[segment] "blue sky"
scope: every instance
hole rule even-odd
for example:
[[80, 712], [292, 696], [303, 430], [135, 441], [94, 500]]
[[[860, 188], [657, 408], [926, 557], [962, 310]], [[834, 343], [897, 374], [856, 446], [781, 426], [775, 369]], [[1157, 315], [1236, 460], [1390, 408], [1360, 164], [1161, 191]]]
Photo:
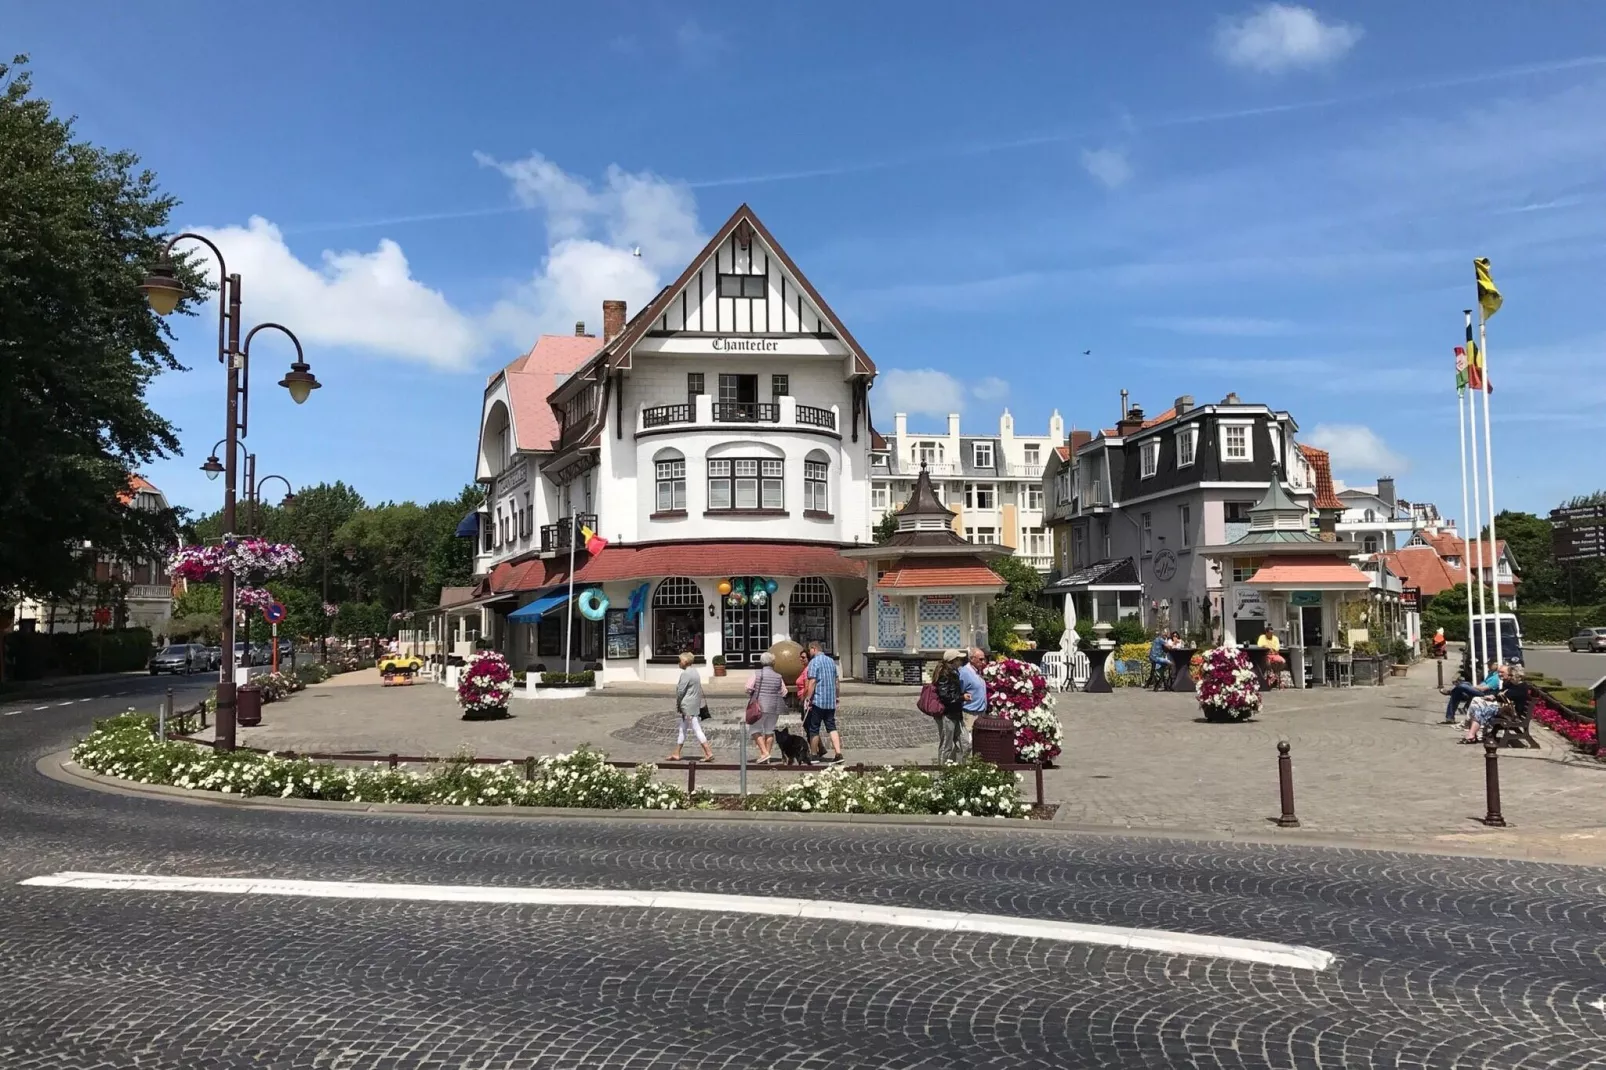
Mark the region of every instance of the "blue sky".
[[[1127, 3], [1122, 5], [491, 3], [188, 5], [155, 18], [148, 5], [10, 3], [3, 10], [8, 50], [31, 52], [37, 86], [99, 143], [135, 150], [183, 202], [175, 222], [216, 234], [245, 282], [246, 321], [280, 320], [298, 332], [325, 387], [299, 409], [274, 388], [289, 353], [264, 336], [249, 441], [261, 466], [298, 484], [341, 477], [373, 500], [450, 495], [469, 479], [483, 377], [546, 332], [599, 323], [603, 297], [645, 301], [742, 200], [754, 207], [878, 362], [877, 423], [904, 407], [918, 428], [961, 406], [969, 428], [990, 428], [1006, 404], [1022, 429], [1044, 427], [1053, 407], [1080, 428], [1113, 423], [1123, 386], [1152, 413], [1186, 392], [1202, 403], [1231, 392], [1293, 411], [1306, 441], [1332, 448], [1340, 475], [1357, 484], [1393, 473], [1403, 494], [1460, 514], [1452, 358], [1472, 296], [1471, 257], [1490, 256], [1507, 303], [1489, 331], [1500, 505], [1540, 511], [1598, 486], [1599, 410], [1606, 402], [1598, 261], [1606, 225], [1606, 11], [1592, 5]], [[179, 355], [195, 370], [161, 379], [150, 400], [180, 426], [186, 454], [148, 472], [176, 503], [209, 510], [219, 495], [195, 468], [221, 433], [222, 376], [210, 359], [210, 320], [183, 325]]]

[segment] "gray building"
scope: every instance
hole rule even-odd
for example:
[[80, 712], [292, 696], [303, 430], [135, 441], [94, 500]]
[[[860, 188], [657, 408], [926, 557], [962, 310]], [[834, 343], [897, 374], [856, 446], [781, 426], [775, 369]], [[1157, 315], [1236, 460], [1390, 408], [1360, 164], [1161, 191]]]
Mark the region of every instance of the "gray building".
[[1137, 614], [1147, 626], [1194, 630], [1222, 616], [1222, 575], [1195, 551], [1203, 545], [1232, 543], [1249, 531], [1251, 509], [1263, 498], [1276, 472], [1290, 496], [1309, 511], [1312, 530], [1316, 527], [1317, 470], [1294, 438], [1298, 428], [1290, 414], [1228, 394], [1219, 404], [1195, 405], [1189, 396], [1179, 397], [1171, 408], [1151, 417], [1134, 405], [1119, 423], [1051, 459], [1044, 478], [1049, 522], [1055, 533], [1056, 568], [1045, 595], [1070, 596], [1080, 618], [1107, 619]]

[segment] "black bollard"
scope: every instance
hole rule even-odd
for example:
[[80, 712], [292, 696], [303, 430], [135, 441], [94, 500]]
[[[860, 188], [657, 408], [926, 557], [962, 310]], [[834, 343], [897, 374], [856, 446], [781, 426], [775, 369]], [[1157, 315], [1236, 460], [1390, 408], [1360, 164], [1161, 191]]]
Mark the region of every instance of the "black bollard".
[[1289, 828], [1300, 828], [1300, 822], [1295, 814], [1290, 745], [1287, 741], [1282, 741], [1277, 744], [1278, 756], [1278, 772], [1281, 809], [1281, 814], [1277, 820], [1278, 827]]
[[1501, 812], [1501, 804], [1498, 765], [1498, 745], [1492, 740], [1484, 740], [1485, 759], [1486, 803], [1487, 812], [1483, 822], [1487, 827], [1506, 827], [1507, 824]]
[[1437, 686], [1441, 691], [1444, 686], [1444, 663], [1443, 659], [1436, 660], [1437, 680]]

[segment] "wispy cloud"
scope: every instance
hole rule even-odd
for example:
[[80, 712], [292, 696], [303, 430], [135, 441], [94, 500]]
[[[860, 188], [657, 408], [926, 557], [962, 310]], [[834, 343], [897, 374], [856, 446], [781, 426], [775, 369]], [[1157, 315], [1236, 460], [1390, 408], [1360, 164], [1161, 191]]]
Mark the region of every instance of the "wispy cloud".
[[872, 399], [877, 411], [916, 415], [943, 416], [964, 411], [965, 392], [959, 380], [950, 374], [932, 368], [914, 369], [893, 369], [882, 371], [874, 387], [875, 395]]
[[1008, 397], [1011, 389], [1007, 380], [993, 376], [988, 376], [977, 382], [971, 389], [973, 396], [982, 401], [1000, 401]]
[[1334, 472], [1370, 475], [1395, 475], [1405, 473], [1409, 468], [1409, 460], [1388, 447], [1382, 437], [1369, 427], [1359, 424], [1321, 423], [1301, 436], [1306, 443], [1329, 452]]
[[1118, 148], [1103, 148], [1094, 150], [1083, 150], [1081, 155], [1082, 166], [1092, 177], [1108, 189], [1115, 189], [1125, 184], [1132, 177], [1132, 167], [1125, 149]]
[[1225, 21], [1217, 28], [1214, 46], [1219, 57], [1231, 65], [1263, 73], [1281, 73], [1292, 69], [1316, 67], [1331, 63], [1348, 53], [1360, 39], [1363, 32], [1360, 27], [1341, 23], [1325, 23], [1311, 8], [1281, 3], [1267, 3], [1245, 16]]

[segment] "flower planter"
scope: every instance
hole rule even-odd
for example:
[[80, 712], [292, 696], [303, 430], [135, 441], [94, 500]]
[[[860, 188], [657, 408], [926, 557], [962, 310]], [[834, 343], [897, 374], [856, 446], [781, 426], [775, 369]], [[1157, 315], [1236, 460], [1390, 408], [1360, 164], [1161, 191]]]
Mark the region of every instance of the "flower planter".
[[1392, 664], [1390, 667], [1390, 677], [1402, 677], [1406, 675], [1409, 666], [1404, 664]]
[[727, 674], [727, 667], [723, 664], [716, 664], [712, 666], [712, 675], [715, 677], [725, 677]]
[[493, 706], [491, 707], [477, 707], [465, 709], [461, 719], [467, 721], [479, 721], [503, 719], [510, 717], [506, 706]]

